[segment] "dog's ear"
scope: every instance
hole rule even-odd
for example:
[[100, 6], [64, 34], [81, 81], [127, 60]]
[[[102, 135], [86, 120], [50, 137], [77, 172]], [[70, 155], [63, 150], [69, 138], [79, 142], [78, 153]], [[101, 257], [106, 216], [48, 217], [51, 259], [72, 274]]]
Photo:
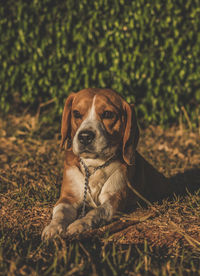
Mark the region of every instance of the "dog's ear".
[[60, 147], [62, 148], [65, 143], [66, 141], [67, 143], [67, 148], [70, 148], [71, 146], [71, 109], [73, 100], [75, 96], [75, 92], [74, 94], [72, 91], [66, 100], [62, 116], [61, 131], [61, 142]]
[[125, 131], [123, 139], [123, 158], [125, 162], [129, 165], [131, 165], [135, 163], [135, 153], [139, 138], [139, 130], [135, 111], [134, 106], [133, 104], [128, 104], [128, 103], [124, 101], [123, 105], [125, 116]]

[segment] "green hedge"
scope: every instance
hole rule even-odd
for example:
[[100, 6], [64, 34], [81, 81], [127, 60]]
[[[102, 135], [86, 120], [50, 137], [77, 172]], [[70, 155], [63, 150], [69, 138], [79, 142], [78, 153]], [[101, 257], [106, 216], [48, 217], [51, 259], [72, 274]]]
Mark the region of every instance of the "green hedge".
[[115, 89], [129, 100], [135, 102], [139, 116], [147, 122], [164, 124], [177, 121], [183, 105], [191, 120], [194, 124], [198, 116], [198, 105], [200, 101], [200, 0], [165, 0], [134, 0], [78, 0], [32, 0], [2, 0], [0, 7], [0, 62], [1, 66], [0, 75], [0, 108], [6, 112], [16, 99], [26, 105], [36, 105], [52, 98], [56, 98], [54, 111], [59, 114], [62, 110], [64, 100], [70, 91], [76, 91], [86, 87], [107, 87]]

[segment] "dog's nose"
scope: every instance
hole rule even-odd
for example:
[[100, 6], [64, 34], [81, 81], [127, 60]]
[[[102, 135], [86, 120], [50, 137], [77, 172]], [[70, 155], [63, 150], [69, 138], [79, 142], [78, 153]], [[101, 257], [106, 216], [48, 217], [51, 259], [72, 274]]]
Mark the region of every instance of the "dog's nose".
[[95, 133], [93, 131], [87, 130], [83, 130], [85, 131], [81, 131], [78, 135], [78, 138], [79, 142], [85, 146], [89, 145], [90, 144], [91, 144], [95, 137]]

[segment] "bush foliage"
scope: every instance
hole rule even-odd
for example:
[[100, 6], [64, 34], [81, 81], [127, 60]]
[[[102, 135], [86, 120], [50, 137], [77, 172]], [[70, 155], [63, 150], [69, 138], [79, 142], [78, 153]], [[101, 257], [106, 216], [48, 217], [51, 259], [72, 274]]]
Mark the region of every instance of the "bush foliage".
[[6, 112], [16, 99], [27, 105], [36, 105], [55, 97], [55, 112], [61, 113], [64, 100], [70, 91], [76, 91], [86, 87], [106, 87], [113, 88], [124, 96], [129, 101], [135, 102], [139, 114], [145, 121], [163, 124], [172, 121], [176, 121], [181, 112], [181, 106], [189, 115], [190, 120], [194, 123], [198, 116], [198, 104], [200, 100], [200, 34], [199, 30], [200, 22], [200, 0], [168, 0], [164, 1], [160, 0], [147, 1], [143, 0], [130, 1], [126, 0], [95, 0], [91, 1], [83, 0], [41, 0], [2, 0], [0, 7], [0, 61], [1, 65], [0, 78], [0, 108]]

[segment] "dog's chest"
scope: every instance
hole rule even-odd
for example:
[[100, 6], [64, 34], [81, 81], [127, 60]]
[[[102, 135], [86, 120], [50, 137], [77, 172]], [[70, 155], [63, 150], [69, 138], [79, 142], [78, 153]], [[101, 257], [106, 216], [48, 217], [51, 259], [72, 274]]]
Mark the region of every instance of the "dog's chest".
[[94, 174], [90, 176], [88, 186], [87, 194], [87, 198], [86, 198], [89, 205], [93, 207], [97, 207], [100, 203], [98, 199], [102, 189], [108, 177], [104, 170], [102, 170], [94, 173]]
[[96, 207], [99, 205], [100, 205], [99, 197], [101, 193], [103, 188], [105, 189], [105, 183], [111, 178], [113, 173], [117, 170], [118, 166], [118, 165], [116, 162], [115, 164], [111, 164], [111, 165], [105, 168], [98, 170], [93, 173], [92, 174], [92, 170], [90, 170], [91, 175], [90, 175], [88, 184], [87, 195], [86, 199], [88, 204], [92, 207]]

